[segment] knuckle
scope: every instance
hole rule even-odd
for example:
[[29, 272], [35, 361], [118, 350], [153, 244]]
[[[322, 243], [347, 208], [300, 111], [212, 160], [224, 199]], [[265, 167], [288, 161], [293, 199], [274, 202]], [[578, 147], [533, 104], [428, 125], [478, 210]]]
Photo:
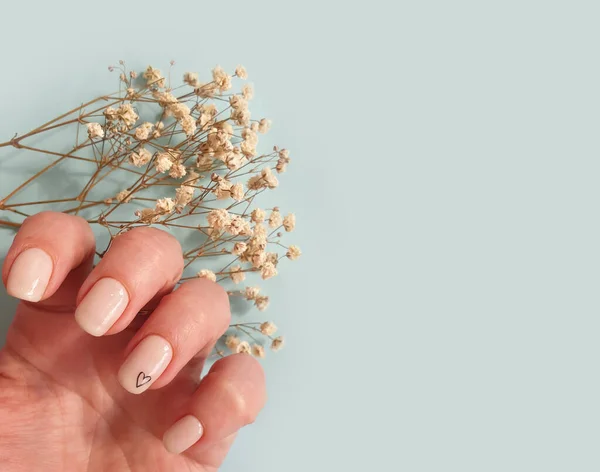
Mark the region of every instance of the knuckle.
[[215, 380], [216, 386], [219, 390], [224, 403], [227, 405], [227, 408], [235, 418], [244, 425], [252, 424], [256, 419], [256, 415], [249, 406], [245, 396], [234, 383], [224, 376], [216, 374], [212, 374], [216, 376]]
[[[132, 248], [134, 252], [139, 252], [139, 248], [144, 248], [144, 258], [153, 266], [158, 267], [162, 267], [166, 257], [169, 262], [177, 264], [176, 271], [178, 276], [183, 270], [183, 254], [181, 246], [179, 242], [175, 237], [168, 233], [159, 229], [148, 227], [137, 227], [119, 236], [117, 240], [119, 244], [123, 244]], [[167, 277], [171, 279], [174, 275], [170, 270]]]
[[122, 235], [122, 237], [135, 240], [143, 240], [145, 244], [152, 244], [161, 247], [167, 246], [170, 248], [177, 248], [177, 250], [181, 251], [181, 246], [178, 240], [172, 235], [160, 229], [149, 227], [136, 227]]
[[219, 331], [216, 335], [216, 339], [228, 328], [231, 318], [231, 313], [229, 301], [229, 296], [224, 288], [219, 284], [203, 278], [197, 278], [185, 282], [179, 290], [191, 298], [190, 302], [196, 304], [200, 303], [209, 305], [211, 317], [217, 321]]
[[[24, 221], [21, 229], [20, 234], [25, 234], [28, 239], [35, 240], [39, 238], [46, 240], [55, 232], [54, 230], [59, 229], [70, 238], [76, 238], [78, 242], [90, 246], [95, 246], [95, 237], [92, 229], [87, 220], [79, 216], [65, 214], [65, 213], [49, 211], [43, 211], [27, 217]], [[81, 247], [78, 243], [77, 248]]]

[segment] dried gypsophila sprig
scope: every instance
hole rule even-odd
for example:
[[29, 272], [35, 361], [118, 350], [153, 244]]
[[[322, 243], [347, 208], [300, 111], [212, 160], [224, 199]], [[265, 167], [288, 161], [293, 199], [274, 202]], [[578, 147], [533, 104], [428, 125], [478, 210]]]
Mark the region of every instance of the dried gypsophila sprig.
[[[247, 79], [247, 71], [240, 65], [231, 76], [218, 66], [212, 70], [212, 81], [200, 82], [198, 74], [189, 72], [183, 75], [184, 84], [173, 88], [161, 71], [150, 66], [140, 75], [127, 69], [122, 60], [117, 67], [109, 67], [110, 71], [119, 70], [120, 91], [94, 99], [25, 134], [0, 145], [52, 156], [56, 159], [0, 200], [0, 211], [23, 217], [30, 215], [25, 211], [28, 205], [43, 205], [51, 209], [57, 204], [74, 203], [64, 212], [75, 214], [94, 214], [87, 222], [107, 228], [111, 241], [120, 234], [138, 226], [159, 225], [180, 231], [199, 232], [206, 238], [200, 245], [184, 248], [185, 268], [200, 264], [205, 259], [228, 257], [228, 262], [217, 272], [202, 267], [195, 275], [219, 282], [243, 283], [249, 273], [257, 273], [265, 280], [277, 275], [281, 258], [296, 260], [302, 252], [296, 245], [284, 246], [281, 241], [282, 232], [292, 232], [297, 224], [294, 214], [283, 215], [277, 206], [267, 211], [253, 206], [255, 198], [264, 191], [277, 188], [279, 184], [276, 174], [284, 173], [290, 161], [289, 151], [274, 146], [272, 152], [265, 154], [258, 153], [259, 134], [267, 133], [272, 123], [269, 119], [252, 120], [249, 105], [255, 91], [249, 84], [244, 84], [239, 93], [231, 93], [234, 78]], [[80, 192], [72, 198], [21, 203], [11, 201], [16, 194], [52, 168], [70, 159], [90, 164], [90, 178], [86, 180]], [[238, 335], [224, 337], [223, 342], [233, 352], [248, 352], [262, 358], [265, 352], [260, 337], [275, 351], [283, 347], [283, 337], [272, 337], [276, 329], [272, 322], [232, 324]], [[68, 153], [39, 148], [29, 144], [29, 138], [70, 125], [78, 127], [75, 145]], [[92, 199], [90, 195], [110, 174], [130, 177], [128, 186], [115, 195]], [[228, 293], [246, 299], [262, 312], [268, 307], [269, 299], [257, 286]], [[142, 121], [137, 105], [156, 109], [155, 119]], [[126, 206], [133, 207], [129, 221], [116, 219], [115, 211]], [[21, 223], [0, 219], [0, 225], [18, 227]], [[87, 133], [86, 140], [79, 131], [82, 125]], [[102, 258], [110, 246], [96, 253]], [[225, 355], [218, 348], [217, 355]], [[142, 85], [135, 84], [143, 78]]]

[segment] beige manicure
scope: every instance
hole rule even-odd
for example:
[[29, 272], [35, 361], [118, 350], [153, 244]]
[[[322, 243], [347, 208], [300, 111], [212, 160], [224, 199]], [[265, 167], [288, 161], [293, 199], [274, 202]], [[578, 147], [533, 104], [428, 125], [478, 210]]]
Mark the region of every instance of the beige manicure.
[[171, 345], [163, 338], [157, 335], [150, 335], [142, 340], [129, 355], [121, 367], [118, 373], [118, 380], [125, 389], [131, 393], [138, 394], [143, 392], [151, 386], [165, 370], [169, 364], [173, 356]]
[[198, 419], [192, 415], [188, 415], [178, 421], [166, 431], [163, 437], [163, 442], [166, 449], [170, 452], [176, 454], [182, 453], [196, 443], [203, 436], [203, 429], [202, 425]]
[[124, 312], [129, 302], [129, 296], [127, 291], [123, 285], [115, 279], [109, 278], [103, 278], [98, 281], [90, 290], [80, 303], [75, 312], [75, 319], [84, 331], [95, 336], [100, 336], [104, 335]]
[[6, 286], [8, 294], [15, 297], [26, 301], [37, 302], [41, 300], [45, 292], [53, 270], [53, 262], [50, 256], [43, 250], [36, 248], [32, 248], [24, 251], [16, 258], [10, 270]]

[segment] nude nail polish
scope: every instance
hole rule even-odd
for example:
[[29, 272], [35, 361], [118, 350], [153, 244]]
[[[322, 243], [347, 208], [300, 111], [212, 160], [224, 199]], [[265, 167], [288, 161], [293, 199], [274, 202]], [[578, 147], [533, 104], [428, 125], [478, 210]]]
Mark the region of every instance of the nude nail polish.
[[121, 367], [118, 373], [118, 380], [125, 389], [131, 393], [138, 394], [143, 392], [149, 388], [167, 368], [172, 358], [173, 353], [170, 343], [160, 336], [156, 335], [150, 335], [143, 339], [134, 349], [129, 355]]
[[37, 302], [41, 300], [45, 292], [53, 270], [53, 262], [50, 256], [43, 250], [36, 248], [31, 248], [24, 251], [16, 258], [11, 267], [8, 278], [6, 288], [8, 294], [19, 299], [32, 302]]
[[163, 444], [168, 451], [175, 454], [180, 454], [195, 444], [203, 436], [203, 426], [197, 418], [191, 415], [183, 417], [167, 430], [163, 437]]
[[82, 329], [92, 335], [96, 336], [100, 336], [104, 335], [124, 312], [129, 302], [129, 296], [127, 291], [123, 285], [117, 280], [110, 278], [102, 278], [92, 287], [77, 307], [75, 313], [75, 319]]

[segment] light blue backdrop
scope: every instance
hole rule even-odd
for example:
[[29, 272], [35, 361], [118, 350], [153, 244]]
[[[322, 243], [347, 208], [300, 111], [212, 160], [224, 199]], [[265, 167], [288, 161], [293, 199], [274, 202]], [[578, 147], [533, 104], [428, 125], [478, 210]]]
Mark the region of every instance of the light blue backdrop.
[[[138, 68], [177, 60], [179, 72], [245, 63], [256, 86], [260, 110], [275, 121], [271, 139], [293, 150], [294, 161], [276, 198], [281, 205], [296, 210], [300, 226], [294, 238], [304, 251], [303, 259], [268, 284], [273, 300], [270, 311], [287, 335], [288, 348], [266, 361], [270, 400], [260, 420], [242, 433], [222, 471], [302, 472], [310, 471], [504, 472], [599, 471], [600, 412], [598, 291], [599, 275], [598, 183], [600, 55], [597, 1], [568, 0], [442, 1], [331, 1], [130, 2], [106, 1], [3, 2], [0, 35], [0, 137], [11, 137], [94, 95], [112, 89], [115, 80], [105, 67], [121, 58]], [[1, 297], [3, 320], [12, 312], [13, 301]], [[8, 248], [11, 234], [1, 230], [0, 250]], [[0, 185], [10, 177], [2, 170]]]

